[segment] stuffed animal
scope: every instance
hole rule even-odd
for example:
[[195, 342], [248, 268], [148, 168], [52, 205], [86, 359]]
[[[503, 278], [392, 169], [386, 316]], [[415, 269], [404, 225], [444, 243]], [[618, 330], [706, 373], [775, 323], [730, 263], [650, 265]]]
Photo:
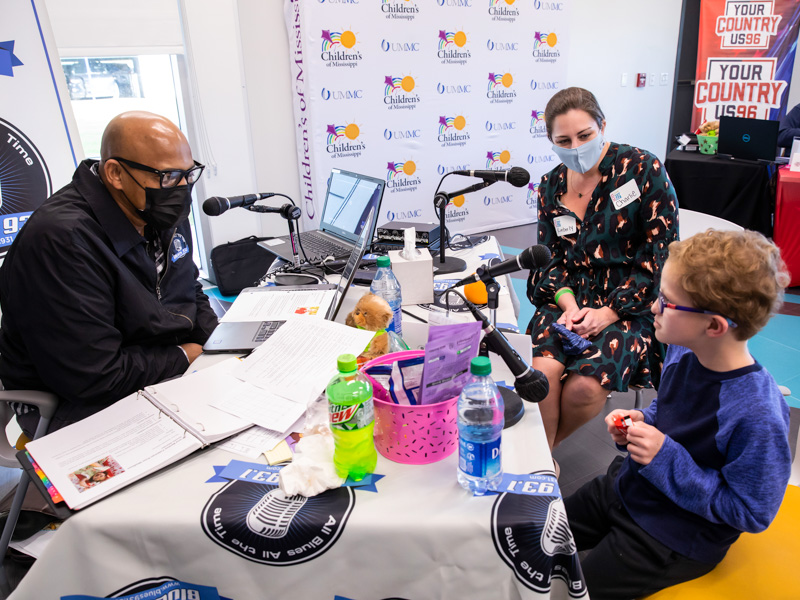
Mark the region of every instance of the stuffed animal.
[[368, 360], [389, 353], [389, 338], [386, 329], [394, 316], [388, 302], [382, 298], [371, 293], [367, 293], [359, 299], [353, 311], [347, 315], [345, 323], [349, 326], [376, 332], [376, 333], [369, 345], [359, 357]]

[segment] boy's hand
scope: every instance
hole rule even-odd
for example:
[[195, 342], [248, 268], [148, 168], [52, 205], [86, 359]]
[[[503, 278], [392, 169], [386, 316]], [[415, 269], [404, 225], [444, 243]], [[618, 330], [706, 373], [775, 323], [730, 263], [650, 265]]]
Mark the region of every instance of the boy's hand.
[[628, 444], [627, 448], [632, 459], [643, 466], [649, 465], [664, 444], [665, 435], [656, 428], [643, 422], [633, 424], [628, 430], [627, 435]]
[[604, 418], [609, 433], [616, 444], [623, 445], [627, 444], [628, 440], [626, 435], [618, 430], [615, 424], [616, 417], [622, 418], [629, 417], [634, 423], [643, 422], [644, 417], [641, 411], [635, 410], [616, 409]]

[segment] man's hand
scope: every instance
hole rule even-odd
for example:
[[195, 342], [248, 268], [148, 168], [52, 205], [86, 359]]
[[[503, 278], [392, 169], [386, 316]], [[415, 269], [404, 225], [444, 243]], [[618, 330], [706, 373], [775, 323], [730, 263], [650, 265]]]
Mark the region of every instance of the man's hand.
[[572, 330], [582, 337], [587, 339], [600, 333], [607, 327], [620, 319], [615, 311], [608, 307], [603, 307], [596, 309], [586, 307], [579, 310], [572, 318], [573, 325]]
[[194, 343], [186, 343], [179, 346], [184, 350], [186, 354], [190, 364], [204, 351], [201, 345]]
[[663, 445], [665, 437], [664, 434], [654, 427], [643, 422], [630, 426], [627, 433], [628, 450], [632, 459], [638, 463], [646, 466], [652, 461]]
[[624, 434], [618, 430], [614, 423], [616, 417], [624, 418], [625, 417], [629, 417], [635, 423], [643, 423], [644, 419], [643, 412], [636, 410], [632, 410], [616, 409], [607, 415], [604, 420], [607, 426], [607, 429], [613, 440], [616, 444], [623, 445], [627, 444], [629, 441], [625, 434]]

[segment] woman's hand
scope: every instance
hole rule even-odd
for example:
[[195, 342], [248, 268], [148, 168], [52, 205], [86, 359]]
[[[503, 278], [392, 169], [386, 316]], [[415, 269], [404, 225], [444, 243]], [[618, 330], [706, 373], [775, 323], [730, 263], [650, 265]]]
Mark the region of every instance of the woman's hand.
[[597, 335], [610, 325], [619, 320], [618, 314], [612, 309], [608, 307], [602, 307], [597, 309], [584, 307], [571, 317], [572, 325], [571, 330], [586, 339]]
[[639, 422], [628, 428], [627, 437], [628, 444], [627, 447], [631, 457], [634, 461], [644, 466], [649, 465], [664, 444], [665, 435], [656, 428], [643, 422]]
[[568, 307], [562, 314], [556, 322], [565, 326], [569, 331], [573, 330], [573, 322], [576, 316], [581, 310], [577, 305], [573, 303], [573, 305]]

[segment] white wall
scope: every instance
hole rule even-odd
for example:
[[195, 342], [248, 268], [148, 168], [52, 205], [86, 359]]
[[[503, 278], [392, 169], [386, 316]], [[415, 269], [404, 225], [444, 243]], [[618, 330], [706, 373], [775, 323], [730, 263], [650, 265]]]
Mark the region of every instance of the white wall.
[[[650, 151], [664, 160], [666, 153], [682, 0], [641, 0], [633, 2], [629, 0], [574, 0], [572, 11], [568, 73], [568, 84], [587, 88], [596, 95], [607, 120], [606, 139], [637, 146]], [[655, 74], [654, 86], [649, 84], [644, 88], [635, 88], [637, 72]], [[622, 73], [627, 73], [628, 82], [626, 88], [620, 85]], [[666, 85], [661, 85], [661, 73], [667, 73]]]

